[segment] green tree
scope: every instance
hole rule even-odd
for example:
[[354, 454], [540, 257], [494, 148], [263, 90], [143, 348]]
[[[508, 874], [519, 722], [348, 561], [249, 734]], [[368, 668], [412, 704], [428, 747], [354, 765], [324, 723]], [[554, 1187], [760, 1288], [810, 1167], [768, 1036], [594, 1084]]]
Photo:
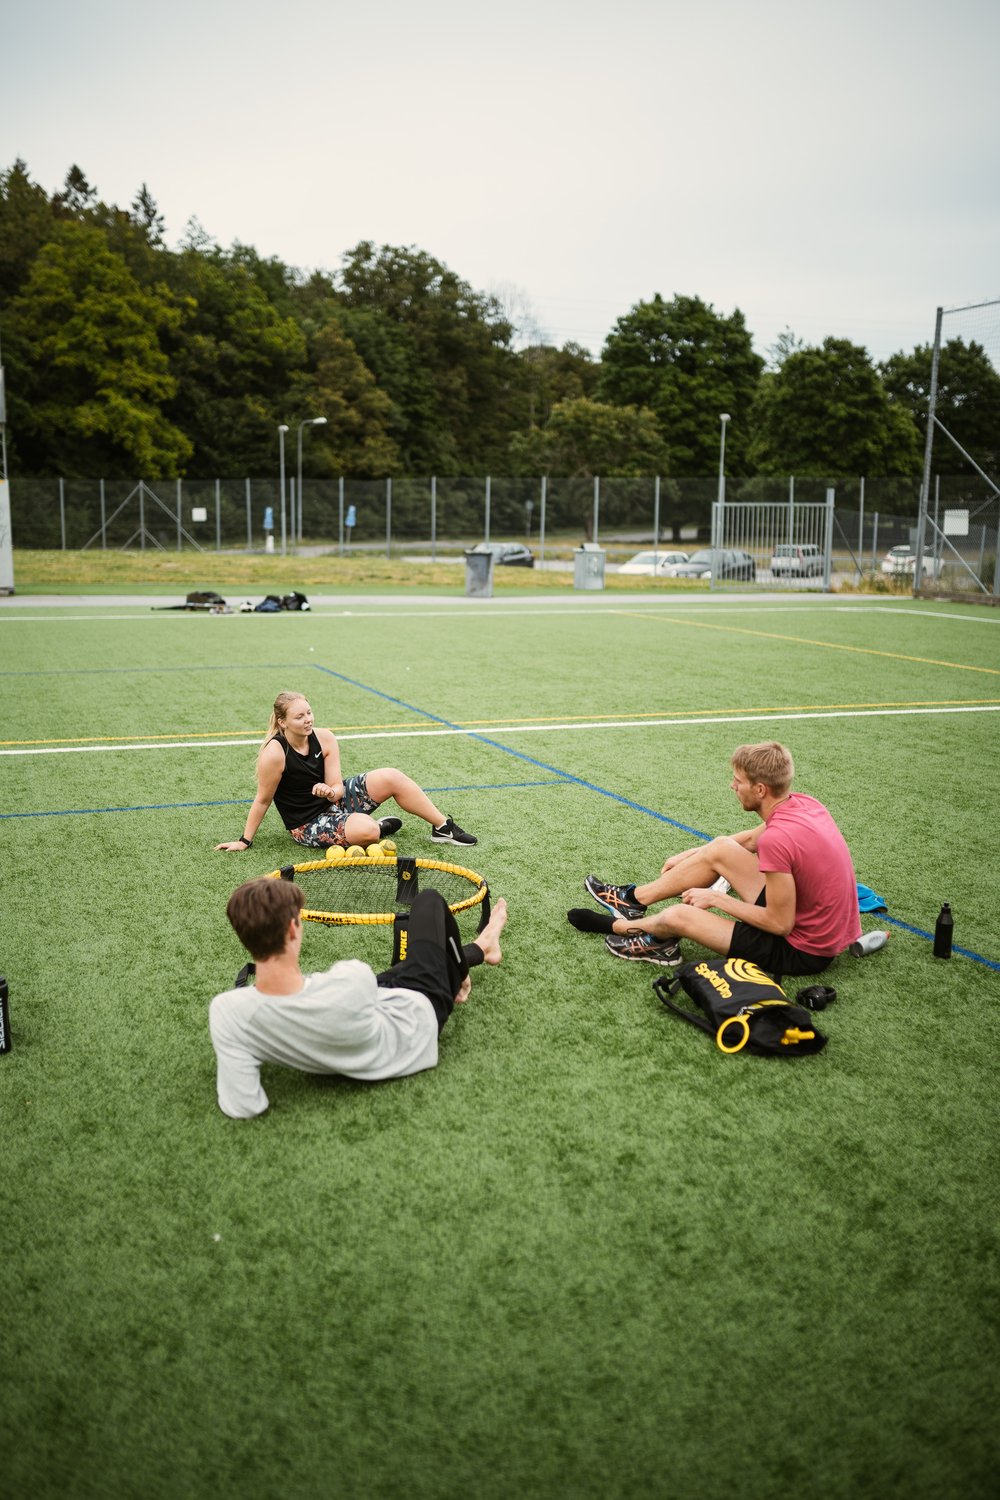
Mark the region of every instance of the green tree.
[[562, 349], [542, 344], [532, 345], [519, 352], [517, 359], [521, 370], [525, 399], [526, 426], [545, 426], [556, 403], [581, 397], [594, 397], [600, 376], [600, 369], [587, 350], [569, 341]]
[[328, 424], [315, 430], [311, 442], [311, 466], [314, 473], [360, 477], [390, 476], [399, 472], [399, 452], [389, 432], [393, 406], [334, 317], [311, 341], [311, 371], [294, 381], [289, 392], [293, 426], [299, 416], [326, 415]]
[[891, 401], [866, 350], [843, 339], [827, 338], [821, 347], [800, 348], [786, 357], [777, 372], [764, 377], [751, 417], [753, 434], [749, 455], [762, 474], [791, 474], [814, 477], [915, 475], [920, 471], [919, 440], [913, 417], [900, 403]]
[[55, 227], [52, 239], [38, 252], [22, 290], [10, 305], [6, 354], [10, 367], [10, 421], [22, 472], [84, 477], [124, 474], [154, 478], [180, 473], [192, 449], [182, 431], [164, 415], [163, 407], [177, 389], [159, 340], [177, 326], [179, 313], [168, 297], [140, 286], [122, 259], [111, 252], [101, 230], [69, 220]]
[[140, 284], [149, 287], [162, 287], [170, 260], [162, 239], [164, 220], [144, 183], [129, 211], [99, 202], [86, 213], [85, 221], [103, 230], [110, 250], [123, 258]]
[[18, 158], [12, 167], [0, 174], [0, 310], [6, 305], [27, 279], [34, 258], [53, 233], [55, 217], [51, 202], [43, 189], [31, 181], [26, 164]]
[[656, 414], [669, 456], [669, 473], [679, 477], [704, 477], [713, 474], [718, 462], [720, 414], [729, 412], [731, 419], [727, 436], [727, 468], [733, 475], [747, 472], [748, 419], [764, 363], [754, 351], [742, 314], [738, 309], [725, 318], [698, 297], [676, 296], [668, 303], [657, 293], [650, 302], [640, 302], [619, 320], [606, 341], [602, 355], [598, 395], [602, 401], [649, 408]]
[[274, 472], [278, 423], [291, 421], [290, 390], [294, 377], [306, 369], [307, 350], [305, 335], [292, 318], [280, 316], [246, 266], [214, 246], [204, 250], [190, 248], [168, 259], [168, 275], [183, 315], [170, 345], [171, 369], [177, 380], [176, 394], [167, 409], [171, 419], [187, 434], [193, 448], [192, 472], [203, 477]]
[[513, 437], [510, 444], [511, 459], [517, 473], [531, 475], [551, 474], [566, 477], [639, 477], [666, 473], [667, 451], [654, 414], [647, 409], [601, 403], [584, 396], [556, 403], [545, 426]]
[[[985, 471], [995, 475], [1000, 465], [1000, 377], [980, 343], [953, 338], [941, 347], [935, 410], [938, 420]], [[922, 345], [909, 354], [896, 353], [880, 366], [882, 380], [891, 401], [909, 412], [918, 430], [921, 453], [925, 443], [933, 354], [931, 345]], [[937, 432], [934, 441], [935, 466], [941, 473], [972, 473], [972, 468], [953, 444]]]
[[450, 474], [475, 473], [502, 463], [517, 416], [517, 366], [511, 343], [512, 330], [494, 300], [477, 292], [437, 260], [416, 248], [377, 247], [364, 241], [346, 255], [339, 281], [348, 313], [343, 325], [380, 385], [393, 399], [397, 424], [395, 433], [404, 467], [411, 472]]
[[74, 163], [67, 173], [63, 192], [53, 197], [53, 205], [60, 216], [84, 221], [97, 202], [97, 190], [91, 185], [80, 167]]
[[132, 203], [130, 217], [150, 245], [162, 247], [165, 221], [146, 184], [143, 182]]

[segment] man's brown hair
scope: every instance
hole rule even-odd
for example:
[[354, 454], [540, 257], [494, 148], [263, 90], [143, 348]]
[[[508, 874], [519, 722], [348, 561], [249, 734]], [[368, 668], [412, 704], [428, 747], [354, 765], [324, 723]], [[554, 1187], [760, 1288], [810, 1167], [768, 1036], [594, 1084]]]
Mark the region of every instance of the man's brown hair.
[[305, 902], [304, 893], [296, 883], [269, 878], [257, 878], [244, 883], [233, 892], [227, 905], [227, 917], [241, 942], [255, 960], [263, 960], [280, 954], [284, 949], [290, 922], [301, 910]]
[[763, 783], [771, 792], [786, 793], [794, 777], [794, 765], [790, 751], [780, 743], [772, 741], [738, 746], [731, 755], [732, 768], [743, 771], [752, 783]]

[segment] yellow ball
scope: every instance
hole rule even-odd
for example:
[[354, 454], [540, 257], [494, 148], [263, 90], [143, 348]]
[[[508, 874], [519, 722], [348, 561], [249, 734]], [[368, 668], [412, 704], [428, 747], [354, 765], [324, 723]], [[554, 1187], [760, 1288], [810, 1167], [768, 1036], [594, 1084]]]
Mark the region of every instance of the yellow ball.
[[345, 859], [345, 850], [340, 845], [332, 845], [327, 848], [325, 859], [329, 862], [333, 863]]
[[379, 847], [385, 856], [391, 857], [396, 854], [397, 847], [394, 841], [390, 838], [383, 838], [379, 843]]
[[356, 845], [347, 847], [346, 854], [347, 859], [365, 858], [366, 851], [364, 846]]

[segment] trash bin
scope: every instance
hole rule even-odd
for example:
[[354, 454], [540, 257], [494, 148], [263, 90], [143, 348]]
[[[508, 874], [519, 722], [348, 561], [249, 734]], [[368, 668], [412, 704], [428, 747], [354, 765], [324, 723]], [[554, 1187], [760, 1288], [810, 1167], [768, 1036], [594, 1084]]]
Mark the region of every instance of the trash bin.
[[465, 594], [469, 597], [491, 598], [493, 594], [493, 584], [494, 554], [491, 550], [473, 550], [465, 552]]
[[574, 551], [574, 589], [579, 590], [603, 590], [605, 586], [605, 569], [606, 553], [599, 545], [591, 543], [586, 543]]

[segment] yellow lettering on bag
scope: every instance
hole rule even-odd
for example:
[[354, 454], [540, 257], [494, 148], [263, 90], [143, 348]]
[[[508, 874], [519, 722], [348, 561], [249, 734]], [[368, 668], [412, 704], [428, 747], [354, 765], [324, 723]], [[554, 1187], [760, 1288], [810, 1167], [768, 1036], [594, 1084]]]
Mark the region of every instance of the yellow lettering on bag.
[[713, 970], [705, 961], [697, 965], [695, 971], [709, 982], [723, 998], [731, 998], [732, 994], [731, 988], [724, 978]]

